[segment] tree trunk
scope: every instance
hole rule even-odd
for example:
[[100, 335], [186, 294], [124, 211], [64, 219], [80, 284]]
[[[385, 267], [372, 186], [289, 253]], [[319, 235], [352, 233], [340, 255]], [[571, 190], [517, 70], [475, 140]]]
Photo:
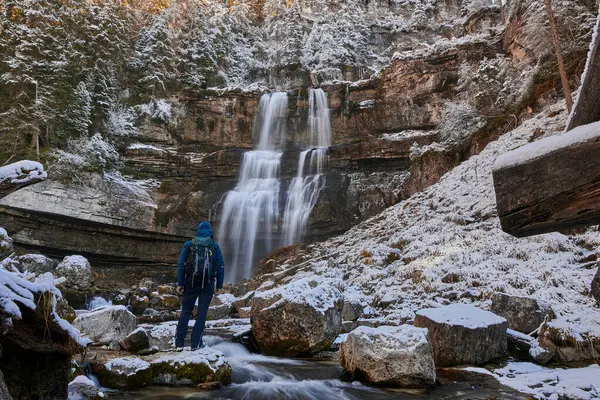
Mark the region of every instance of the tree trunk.
[[571, 92], [569, 85], [565, 67], [560, 44], [558, 34], [556, 23], [554, 15], [552, 8], [551, 0], [545, 0], [545, 2], [551, 28], [554, 46], [560, 72], [562, 84], [567, 105], [568, 112], [571, 113], [573, 106], [573, 102]]

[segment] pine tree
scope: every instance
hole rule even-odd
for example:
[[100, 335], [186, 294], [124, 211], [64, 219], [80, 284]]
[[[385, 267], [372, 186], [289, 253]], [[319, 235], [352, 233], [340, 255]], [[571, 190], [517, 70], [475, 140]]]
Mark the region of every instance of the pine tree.
[[289, 8], [285, 7], [280, 0], [268, 1], [265, 7], [268, 16], [265, 23], [264, 31], [266, 36], [265, 41], [266, 63], [268, 68], [290, 65], [299, 65], [301, 57], [305, 31], [302, 18], [296, 5], [293, 5]]
[[179, 79], [183, 84], [196, 87], [202, 87], [206, 85], [208, 81], [214, 81], [218, 69], [217, 60], [218, 56], [214, 49], [210, 40], [204, 8], [202, 5], [197, 5], [191, 17], [181, 29], [177, 42], [179, 45], [178, 50], [178, 65]]
[[170, 10], [168, 9], [154, 17], [149, 25], [141, 30], [139, 38], [135, 48], [132, 64], [137, 71], [140, 77], [138, 82], [146, 92], [153, 96], [165, 91], [172, 85], [176, 77], [176, 56], [168, 23], [169, 23]]

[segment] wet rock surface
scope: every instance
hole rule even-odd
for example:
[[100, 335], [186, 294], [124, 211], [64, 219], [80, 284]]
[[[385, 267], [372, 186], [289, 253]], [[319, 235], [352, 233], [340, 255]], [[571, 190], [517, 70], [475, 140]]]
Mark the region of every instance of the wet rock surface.
[[349, 333], [346, 339], [341, 343], [340, 352], [340, 363], [343, 368], [356, 378], [372, 383], [396, 385], [402, 387], [416, 388], [423, 387], [431, 387], [435, 385], [436, 375], [432, 349], [428, 341], [427, 330], [407, 325], [402, 325], [397, 327], [382, 327], [376, 328], [360, 327]]

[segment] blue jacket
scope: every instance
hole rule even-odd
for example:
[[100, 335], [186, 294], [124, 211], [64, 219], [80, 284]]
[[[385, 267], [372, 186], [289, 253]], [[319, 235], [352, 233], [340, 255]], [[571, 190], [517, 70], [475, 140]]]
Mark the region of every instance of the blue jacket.
[[[199, 225], [195, 238], [184, 243], [178, 262], [178, 286], [184, 286], [185, 282], [185, 263], [187, 259], [189, 251], [193, 241], [205, 242], [206, 241], [212, 241], [214, 234], [210, 224], [203, 220]], [[215, 242], [213, 242], [216, 249], [216, 256], [215, 258], [217, 266], [212, 266], [217, 268], [217, 289], [222, 289], [224, 278], [224, 262], [220, 246]]]

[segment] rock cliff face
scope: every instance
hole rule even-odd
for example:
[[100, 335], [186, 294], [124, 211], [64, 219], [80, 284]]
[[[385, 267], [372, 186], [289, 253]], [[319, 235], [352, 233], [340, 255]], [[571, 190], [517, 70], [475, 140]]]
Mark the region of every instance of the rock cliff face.
[[[305, 241], [321, 240], [345, 230], [438, 181], [442, 175], [507, 130], [527, 107], [543, 101], [546, 94], [554, 93], [558, 76], [544, 67], [549, 62], [527, 46], [525, 28], [530, 17], [520, 2], [511, 7], [507, 27], [499, 26], [499, 9], [491, 7], [470, 13], [461, 2], [443, 1], [435, 6], [436, 29], [427, 26], [387, 39], [395, 43], [396, 53], [391, 64], [367, 80], [356, 80], [358, 76], [349, 72], [345, 78], [355, 80], [320, 82], [328, 96], [332, 119], [332, 138], [325, 186], [310, 217]], [[167, 99], [175, 111], [168, 122], [148, 118], [142, 122], [139, 135], [120, 150], [123, 176], [85, 178], [83, 183], [65, 185], [51, 178], [46, 182], [21, 189], [0, 200], [0, 222], [13, 236], [17, 245], [37, 248], [59, 255], [75, 251], [112, 266], [174, 265], [181, 241], [193, 234], [200, 219], [206, 219], [218, 225], [222, 198], [236, 184], [243, 153], [254, 146], [253, 127], [259, 99], [265, 90], [209, 89], [176, 93]], [[307, 140], [308, 87], [327, 77], [292, 69], [272, 72], [279, 81], [294, 82], [288, 93], [287, 145], [281, 168], [282, 188], [286, 188], [296, 173], [298, 154]], [[583, 46], [567, 46], [569, 66], [575, 76], [579, 74], [585, 54]], [[123, 239], [110, 241], [109, 232]], [[303, 5], [308, 11], [313, 1]]]

